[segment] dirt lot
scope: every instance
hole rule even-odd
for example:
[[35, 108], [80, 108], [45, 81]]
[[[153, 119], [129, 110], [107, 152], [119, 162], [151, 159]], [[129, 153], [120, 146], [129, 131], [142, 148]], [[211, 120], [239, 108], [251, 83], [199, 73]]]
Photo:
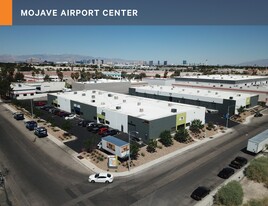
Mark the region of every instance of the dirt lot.
[[245, 177], [245, 178], [242, 179], [241, 183], [244, 193], [244, 195], [243, 204], [247, 202], [248, 200], [253, 199], [261, 199], [265, 197], [268, 197], [268, 188], [264, 187], [264, 185], [260, 183], [255, 182], [250, 180]]

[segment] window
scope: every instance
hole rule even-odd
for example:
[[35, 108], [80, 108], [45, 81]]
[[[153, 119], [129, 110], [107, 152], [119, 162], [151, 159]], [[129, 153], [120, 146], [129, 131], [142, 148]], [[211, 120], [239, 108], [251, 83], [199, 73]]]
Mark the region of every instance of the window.
[[125, 146], [120, 149], [122, 149], [122, 153], [123, 152], [129, 151], [129, 147], [127, 146]]
[[107, 143], [107, 148], [112, 150], [115, 151], [115, 145], [108, 142]]
[[35, 93], [31, 93], [31, 96], [35, 95], [33, 94]]
[[23, 96], [27, 96], [27, 94], [23, 94]]

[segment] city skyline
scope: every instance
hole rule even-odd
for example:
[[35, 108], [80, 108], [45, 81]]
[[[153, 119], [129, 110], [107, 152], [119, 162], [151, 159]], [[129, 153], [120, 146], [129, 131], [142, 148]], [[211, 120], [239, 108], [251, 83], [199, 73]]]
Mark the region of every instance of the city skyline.
[[263, 59], [268, 59], [268, 43], [267, 39], [268, 33], [268, 26], [14, 26], [12, 27], [1, 27], [0, 34], [1, 40], [1, 48], [0, 55], [20, 55], [43, 54], [73, 54], [97, 57], [110, 58], [117, 58], [129, 60], [135, 60], [154, 61], [154, 63], [167, 61], [170, 64], [182, 64], [183, 60], [191, 64], [205, 64], [207, 59], [207, 64], [220, 65], [228, 64], [233, 65], [245, 62]]

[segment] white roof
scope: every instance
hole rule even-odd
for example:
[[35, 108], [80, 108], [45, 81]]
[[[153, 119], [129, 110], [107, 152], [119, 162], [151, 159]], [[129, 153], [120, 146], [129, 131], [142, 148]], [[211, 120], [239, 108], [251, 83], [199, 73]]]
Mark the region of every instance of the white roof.
[[[214, 80], [212, 79], [219, 80], [228, 80], [232, 81], [245, 80], [251, 80], [260, 79], [264, 78], [262, 79], [267, 79], [267, 77], [265, 76], [258, 76], [242, 75], [195, 75], [193, 76], [184, 76], [181, 78], [187, 78], [191, 79], [192, 78], [201, 79], [205, 79]], [[179, 79], [181, 77], [175, 77]]]
[[230, 99], [228, 98], [232, 97], [232, 99], [236, 100], [253, 96], [252, 94], [244, 93], [231, 92], [227, 91], [215, 90], [203, 89], [186, 87], [172, 86], [166, 86], [151, 85], [147, 86], [133, 87], [131, 88], [135, 88], [137, 92], [144, 93], [151, 93], [168, 96], [174, 96], [172, 97], [179, 95], [178, 97], [194, 99], [190, 97], [198, 97], [198, 99], [202, 100], [202, 98], [224, 99]]
[[[172, 103], [165, 101], [151, 99], [116, 93], [104, 91], [96, 90], [86, 90], [84, 91], [69, 92], [61, 93], [53, 94], [53, 95], [86, 104], [115, 111], [121, 113], [147, 120], [151, 120], [178, 114], [189, 111], [196, 110], [200, 110], [200, 112], [205, 112], [205, 107], [200, 107], [189, 105], [177, 103]], [[171, 112], [171, 109], [176, 109], [176, 112]]]

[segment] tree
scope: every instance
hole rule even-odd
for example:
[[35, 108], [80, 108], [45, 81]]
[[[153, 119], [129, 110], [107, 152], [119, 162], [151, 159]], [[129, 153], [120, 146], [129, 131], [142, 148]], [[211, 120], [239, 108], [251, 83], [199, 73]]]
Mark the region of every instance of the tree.
[[49, 75], [46, 74], [44, 78], [44, 81], [50, 81]]
[[32, 72], [32, 76], [34, 77], [35, 76], [35, 72], [33, 70]]
[[213, 122], [208, 122], [207, 129], [210, 130], [215, 128], [215, 124], [214, 126]]
[[76, 81], [78, 80], [80, 75], [79, 76], [79, 72], [75, 72], [74, 75], [74, 79], [75, 77]]
[[146, 77], [146, 73], [143, 72], [139, 74], [139, 79], [145, 78]]
[[24, 80], [24, 76], [23, 73], [19, 72], [18, 71], [15, 75], [14, 80], [17, 82], [23, 81]]
[[243, 191], [242, 187], [239, 182], [235, 181], [231, 181], [226, 185], [221, 188], [217, 193], [215, 197], [215, 203], [220, 205], [231, 206], [237, 206], [242, 204], [243, 200]]
[[241, 106], [241, 107], [237, 109], [239, 115], [245, 111], [245, 107]]
[[157, 141], [152, 139], [150, 139], [146, 149], [148, 152], [152, 153], [156, 151], [157, 143]]
[[59, 71], [57, 73], [58, 77], [60, 80], [61, 82], [63, 79], [63, 72]]
[[140, 150], [139, 145], [136, 143], [131, 143], [130, 146], [130, 155], [131, 159], [137, 159], [139, 150]]
[[163, 76], [165, 78], [167, 78], [168, 72], [166, 69]]
[[87, 152], [91, 152], [94, 148], [95, 150], [94, 142], [90, 139], [86, 139], [88, 140], [84, 141], [84, 146]]
[[199, 133], [200, 132], [200, 128], [201, 130], [204, 126], [202, 123], [202, 121], [198, 119], [196, 119], [192, 121], [190, 126], [190, 130], [193, 132]]
[[44, 68], [43, 70], [42, 68], [41, 73], [44, 77], [45, 73]]
[[187, 142], [190, 138], [189, 134], [187, 130], [183, 128], [180, 128], [176, 133], [174, 137], [174, 139], [181, 143]]
[[173, 141], [171, 136], [170, 131], [164, 130], [166, 131], [163, 131], [160, 135], [160, 140], [163, 145], [167, 147], [173, 145]]
[[160, 74], [155, 74], [155, 78], [160, 78], [161, 77]]
[[74, 80], [75, 79], [75, 75], [72, 71], [71, 76], [71, 78]]

